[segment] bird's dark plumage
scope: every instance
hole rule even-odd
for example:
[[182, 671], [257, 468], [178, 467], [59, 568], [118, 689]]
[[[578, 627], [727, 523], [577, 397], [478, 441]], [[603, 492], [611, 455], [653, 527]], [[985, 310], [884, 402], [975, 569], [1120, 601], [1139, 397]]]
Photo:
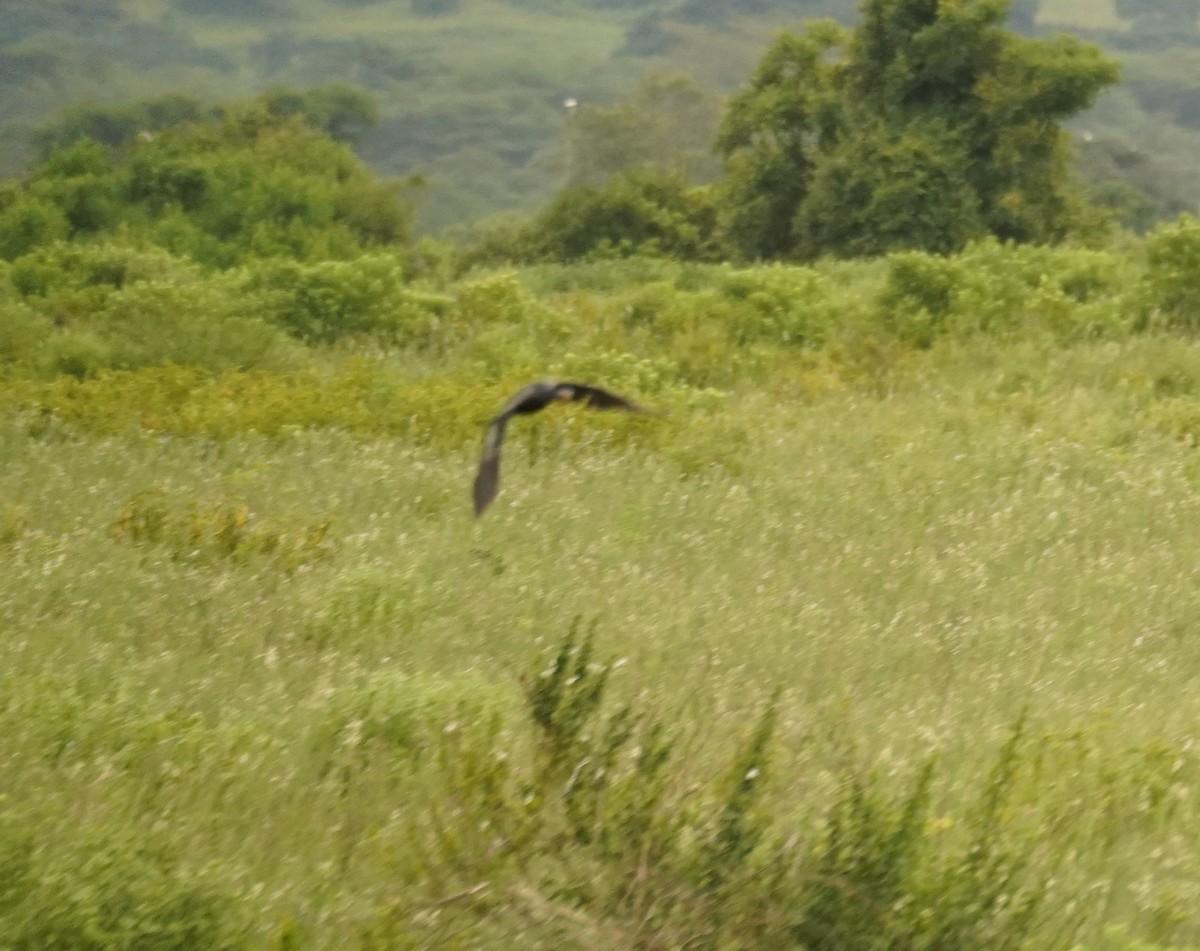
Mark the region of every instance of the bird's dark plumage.
[[543, 380], [525, 386], [506, 402], [497, 415], [490, 421], [486, 432], [482, 456], [473, 489], [475, 515], [480, 516], [498, 493], [500, 454], [506, 427], [512, 416], [536, 413], [556, 401], [579, 401], [590, 407], [600, 409], [615, 409], [633, 412], [646, 412], [643, 408], [624, 398], [601, 388], [577, 383]]

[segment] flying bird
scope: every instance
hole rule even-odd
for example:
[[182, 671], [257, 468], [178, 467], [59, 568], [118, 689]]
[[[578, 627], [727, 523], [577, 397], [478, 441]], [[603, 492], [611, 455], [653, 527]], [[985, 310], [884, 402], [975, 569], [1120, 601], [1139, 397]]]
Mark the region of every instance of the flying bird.
[[478, 518], [498, 493], [500, 453], [507, 424], [514, 415], [526, 415], [538, 412], [555, 402], [583, 402], [586, 406], [598, 409], [613, 409], [631, 412], [647, 412], [644, 408], [622, 397], [601, 388], [577, 383], [548, 380], [542, 380], [527, 385], [514, 394], [489, 423], [486, 432], [481, 462], [474, 483], [473, 493], [475, 513]]

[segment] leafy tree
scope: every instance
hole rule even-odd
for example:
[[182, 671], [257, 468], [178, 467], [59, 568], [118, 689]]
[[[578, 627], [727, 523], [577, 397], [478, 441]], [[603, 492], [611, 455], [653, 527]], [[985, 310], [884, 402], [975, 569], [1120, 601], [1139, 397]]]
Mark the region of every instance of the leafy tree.
[[64, 212], [52, 203], [26, 196], [13, 195], [0, 211], [0, 259], [13, 260], [36, 247], [67, 237], [68, 225]]
[[206, 263], [224, 267], [249, 258], [280, 255], [302, 259], [352, 257], [366, 247], [403, 243], [408, 239], [410, 210], [402, 195], [410, 183], [379, 182], [344, 146], [306, 122], [300, 107], [295, 114], [279, 115], [278, 100], [265, 99], [219, 109], [219, 116], [184, 123], [131, 139], [115, 150], [85, 138], [55, 149], [30, 175], [0, 218], [0, 247], [10, 257], [61, 235], [60, 220], [67, 223], [67, 237], [78, 238], [120, 230]]
[[879, 255], [898, 248], [913, 247], [938, 252], [955, 251], [983, 231], [977, 196], [968, 183], [962, 150], [954, 140], [945, 141], [946, 129], [914, 126], [895, 131], [880, 123], [845, 140], [824, 156], [816, 170], [795, 220], [795, 253], [810, 259], [831, 248], [848, 257]]
[[770, 48], [749, 83], [731, 102], [717, 142], [728, 163], [729, 233], [748, 257], [850, 255], [908, 248], [948, 251], [983, 233], [1020, 241], [1050, 241], [1093, 223], [1068, 171], [1068, 140], [1058, 123], [1090, 104], [1101, 89], [1116, 80], [1116, 67], [1096, 48], [1064, 36], [1035, 40], [1022, 38], [1003, 28], [1009, 0], [864, 0], [861, 23], [851, 34], [828, 22], [811, 25], [803, 37], [785, 33]]
[[750, 258], [773, 258], [791, 253], [797, 244], [793, 223], [822, 152], [832, 148], [841, 116], [837, 87], [840, 69], [829, 64], [827, 54], [847, 40], [842, 29], [830, 21], [812, 23], [804, 36], [783, 32], [767, 51], [746, 88], [731, 101], [717, 139], [717, 149], [727, 157], [728, 203], [732, 210], [728, 228], [732, 240]]

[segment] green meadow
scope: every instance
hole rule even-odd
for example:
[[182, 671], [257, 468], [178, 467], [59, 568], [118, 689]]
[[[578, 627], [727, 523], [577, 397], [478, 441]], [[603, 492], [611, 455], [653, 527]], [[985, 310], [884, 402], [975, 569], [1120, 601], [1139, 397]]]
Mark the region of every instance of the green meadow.
[[[949, 258], [908, 252], [869, 262], [739, 267], [631, 259], [452, 275], [410, 253], [299, 265], [273, 285], [268, 263], [207, 274], [163, 253], [121, 245], [49, 246], [5, 266], [0, 460], [0, 946], [16, 948], [974, 948], [1185, 949], [1200, 942], [1200, 763], [1197, 748], [1200, 349], [1193, 337], [1200, 227], [1186, 220], [1111, 251], [976, 244]], [[485, 422], [519, 384], [545, 374], [603, 384], [664, 412], [640, 418], [564, 406], [511, 424], [497, 502], [476, 521], [468, 497]], [[357, 332], [325, 341], [320, 316], [336, 311]]]

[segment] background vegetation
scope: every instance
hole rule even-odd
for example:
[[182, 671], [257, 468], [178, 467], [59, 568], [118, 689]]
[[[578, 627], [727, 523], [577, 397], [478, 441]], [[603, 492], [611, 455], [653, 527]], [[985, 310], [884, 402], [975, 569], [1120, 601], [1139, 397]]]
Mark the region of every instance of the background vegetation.
[[[50, 0], [5, 5], [0, 24], [0, 173], [16, 174], [35, 153], [36, 131], [61, 107], [114, 109], [168, 94], [196, 99], [203, 107], [284, 87], [348, 84], [365, 90], [379, 103], [377, 121], [356, 140], [360, 156], [384, 176], [426, 175], [429, 187], [416, 219], [421, 232], [437, 231], [499, 212], [527, 212], [545, 202], [573, 172], [563, 132], [589, 109], [617, 109], [642, 77], [687, 75], [705, 95], [723, 99], [743, 85], [778, 28], [798, 29], [803, 19], [832, 16], [849, 25], [857, 20], [858, 0], [656, 0], [639, 4], [484, 0], [258, 0], [254, 3], [187, 3], [182, 0]], [[1196, 42], [1195, 11], [1190, 1], [1024, 0], [1013, 7], [1009, 22], [1026, 36], [1068, 30], [1120, 57], [1125, 83], [1103, 95], [1092, 110], [1075, 121], [1080, 166], [1106, 200], [1121, 207], [1128, 223], [1138, 228], [1196, 207]], [[573, 116], [563, 105], [567, 97], [582, 103]]]
[[[534, 216], [481, 230], [462, 247], [413, 236], [412, 181], [381, 181], [354, 154], [377, 115], [369, 97], [337, 86], [208, 104], [169, 96], [115, 109], [80, 109], [41, 129], [36, 163], [0, 190], [0, 946], [16, 948], [848, 948], [1178, 951], [1200, 945], [1195, 543], [1200, 524], [1200, 220], [1184, 215], [1139, 235], [1074, 224], [1056, 246], [967, 233], [953, 252], [912, 242], [857, 259], [843, 246], [805, 263], [751, 263], [731, 239], [723, 175], [672, 122], [680, 111], [717, 122], [722, 110], [696, 82], [654, 79], [635, 88], [629, 106], [577, 113], [566, 185]], [[470, 518], [469, 488], [484, 424], [515, 387], [546, 374], [601, 383], [666, 412], [641, 418], [564, 408], [512, 425], [500, 497], [483, 521]], [[283, 1], [138, 8], [237, 42], [299, 10]], [[125, 23], [135, 6], [59, 4], [19, 23]], [[1007, 49], [1071, 54], [1083, 92], [1106, 70], [1097, 54], [1057, 41]], [[673, 22], [725, 29], [728, 11], [695, 1], [661, 10], [663, 34]], [[586, 148], [625, 122], [647, 146], [635, 163]], [[410, 16], [459, 25], [468, 6], [428, 0]], [[571, 24], [559, 9], [528, 0], [503, 15]], [[614, 2], [593, 23], [649, 14]], [[1138, 29], [1155, 36], [1165, 12], [1147, 5]], [[344, 2], [347, 24], [381, 9]], [[1138, 18], [1124, 5], [1098, 31]]]

